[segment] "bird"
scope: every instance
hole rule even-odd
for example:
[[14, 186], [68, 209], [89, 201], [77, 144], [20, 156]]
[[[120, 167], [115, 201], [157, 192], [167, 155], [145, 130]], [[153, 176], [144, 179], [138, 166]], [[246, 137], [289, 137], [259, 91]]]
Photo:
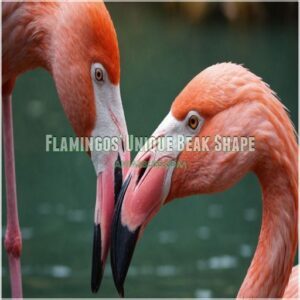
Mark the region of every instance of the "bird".
[[[245, 278], [237, 294], [237, 298], [263, 298], [289, 296], [296, 296], [298, 267], [294, 267], [289, 286], [288, 284], [294, 261], [298, 242], [297, 234], [298, 214], [298, 186], [297, 157], [298, 147], [294, 127], [283, 105], [268, 85], [260, 78], [243, 66], [232, 63], [219, 63], [205, 69], [189, 82], [173, 102], [170, 111], [152, 135], [157, 141], [152, 147], [142, 148], [134, 160], [120, 192], [113, 219], [111, 241], [111, 262], [114, 281], [120, 295], [124, 296], [124, 283], [137, 240], [141, 237], [145, 227], [160, 209], [164, 205], [175, 199], [198, 194], [210, 194], [223, 191], [231, 187], [243, 178], [247, 173], [252, 172], [257, 176], [261, 186], [263, 207], [262, 222], [257, 248]], [[215, 140], [217, 136], [226, 137], [254, 137], [254, 147], [245, 151], [229, 151], [217, 150]], [[193, 151], [196, 140], [207, 136], [209, 151]], [[171, 136], [173, 142], [172, 147], [158, 150], [158, 139]], [[178, 137], [182, 137], [184, 145], [180, 147]]]
[[94, 221], [94, 232], [91, 289], [95, 293], [99, 288], [109, 247], [111, 223], [114, 209], [115, 197], [119, 191], [126, 173], [126, 168], [121, 168], [125, 161], [130, 161], [130, 155], [124, 146], [126, 142], [127, 130], [120, 90], [120, 57], [116, 32], [112, 20], [104, 2], [100, 1], [93, 3], [71, 3], [59, 2], [7, 2], [2, 4], [2, 98], [3, 120], [3, 139], [5, 162], [7, 217], [7, 225], [5, 237], [5, 246], [8, 256], [12, 294], [12, 298], [22, 298], [22, 286], [20, 260], [22, 244], [17, 205], [14, 151], [12, 106], [12, 95], [16, 80], [26, 71], [41, 67], [50, 73], [53, 78], [63, 109], [69, 121], [77, 136], [81, 138], [118, 137], [118, 149], [114, 151], [98, 151], [94, 148], [88, 149], [87, 153], [90, 157], [97, 176], [97, 185]]

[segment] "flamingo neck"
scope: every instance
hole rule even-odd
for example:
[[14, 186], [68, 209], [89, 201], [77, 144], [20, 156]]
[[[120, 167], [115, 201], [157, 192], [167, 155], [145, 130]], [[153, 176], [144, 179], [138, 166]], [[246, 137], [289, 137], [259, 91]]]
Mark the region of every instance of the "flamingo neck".
[[4, 16], [3, 25], [3, 41], [6, 41], [3, 45], [3, 83], [14, 79], [19, 75], [31, 69], [42, 67], [50, 71], [51, 55], [51, 32], [55, 31], [56, 21], [55, 23], [56, 15], [57, 3], [7, 3], [7, 5], [14, 5], [14, 7], [7, 7], [7, 9], [13, 9], [14, 13], [11, 13]]
[[[261, 167], [256, 172], [262, 187], [263, 201], [263, 205], [262, 224], [257, 247], [255, 254], [242, 285], [238, 294], [238, 298], [253, 298], [282, 297], [289, 278], [293, 264], [297, 246], [297, 177], [296, 173], [279, 166], [267, 162]], [[297, 169], [297, 161], [293, 169]]]

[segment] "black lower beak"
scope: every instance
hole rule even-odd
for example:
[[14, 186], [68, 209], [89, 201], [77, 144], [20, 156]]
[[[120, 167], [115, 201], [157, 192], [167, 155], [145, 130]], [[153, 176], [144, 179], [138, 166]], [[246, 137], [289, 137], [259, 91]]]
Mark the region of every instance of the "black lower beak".
[[113, 219], [112, 228], [111, 251], [111, 263], [114, 282], [120, 296], [124, 298], [124, 283], [127, 273], [133, 254], [139, 232], [139, 228], [132, 232], [126, 227], [128, 226], [123, 226], [121, 222], [121, 210], [125, 193], [130, 182], [131, 177], [129, 175], [123, 185], [119, 195]]
[[[103, 264], [101, 260], [101, 229], [100, 224], [94, 224], [94, 232], [93, 245], [92, 264], [91, 285], [91, 289], [93, 293], [98, 292], [102, 279], [103, 275]], [[122, 185], [122, 179], [123, 181], [122, 172], [122, 168], [120, 156], [119, 154], [115, 163], [114, 176], [114, 186], [115, 204], [116, 204]]]
[[92, 268], [91, 285], [91, 289], [93, 293], [97, 292], [100, 286], [103, 274], [103, 270], [101, 260], [101, 233], [100, 224], [95, 224], [94, 227], [93, 251], [92, 258]]

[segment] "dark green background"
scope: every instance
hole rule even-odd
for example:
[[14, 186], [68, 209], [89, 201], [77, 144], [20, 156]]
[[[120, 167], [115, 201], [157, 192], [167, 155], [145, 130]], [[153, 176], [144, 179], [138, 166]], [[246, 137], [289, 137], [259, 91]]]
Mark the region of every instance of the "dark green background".
[[[90, 293], [90, 281], [93, 217], [95, 198], [95, 176], [93, 167], [87, 155], [80, 153], [45, 153], [45, 135], [65, 136], [74, 135], [61, 109], [52, 78], [43, 70], [36, 70], [19, 77], [13, 96], [17, 183], [20, 218], [24, 238], [22, 260], [24, 292], [25, 297], [117, 297], [109, 264], [107, 268], [101, 288], [97, 296]], [[121, 55], [121, 91], [129, 133], [139, 136], [149, 136], [168, 112], [173, 99], [194, 76], [206, 67], [219, 62], [229, 61], [242, 64], [264, 79], [279, 96], [290, 111], [293, 122], [297, 127], [298, 41], [298, 25], [285, 17], [257, 22], [253, 19], [245, 23], [230, 23], [218, 15], [201, 22], [191, 22], [177, 10], [166, 11], [163, 4], [132, 3], [128, 4], [108, 3], [108, 7], [117, 30]], [[228, 192], [209, 196], [196, 196], [180, 201], [175, 201], [164, 208], [148, 227], [136, 250], [125, 286], [126, 295], [130, 297], [194, 297], [198, 296], [229, 297], [235, 296], [248, 267], [257, 242], [261, 215], [261, 195], [257, 179], [253, 175], [249, 175]], [[3, 297], [10, 296], [8, 269], [6, 256], [3, 250]], [[5, 224], [5, 200], [3, 206], [3, 224]]]

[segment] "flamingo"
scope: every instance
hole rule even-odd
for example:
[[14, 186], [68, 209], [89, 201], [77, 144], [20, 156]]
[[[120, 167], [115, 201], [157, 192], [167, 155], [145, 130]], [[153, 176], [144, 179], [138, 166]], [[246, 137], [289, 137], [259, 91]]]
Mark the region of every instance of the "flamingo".
[[[124, 295], [124, 282], [137, 240], [141, 235], [146, 225], [163, 205], [174, 199], [191, 195], [220, 192], [230, 188], [249, 172], [254, 172], [258, 178], [262, 189], [263, 205], [262, 224], [257, 247], [253, 259], [238, 293], [237, 298], [260, 298], [290, 296], [296, 296], [297, 286], [298, 267], [294, 267], [289, 286], [288, 283], [297, 249], [297, 224], [298, 192], [297, 153], [298, 149], [293, 126], [283, 106], [274, 93], [261, 79], [242, 66], [231, 63], [222, 63], [207, 68], [194, 78], [175, 99], [169, 113], [153, 134], [154, 137], [175, 137], [179, 135], [193, 139], [186, 138], [185, 148], [181, 150], [175, 145], [172, 150], [158, 151], [155, 145], [148, 150], [142, 149], [133, 162], [120, 192], [113, 220], [111, 248], [111, 259], [114, 281], [120, 295]], [[255, 151], [233, 152], [213, 151], [214, 139], [210, 138], [208, 144], [210, 151], [188, 151], [195, 143], [197, 137], [214, 137], [218, 135], [225, 136], [255, 137]], [[170, 167], [154, 167], [159, 163]], [[176, 168], [174, 162], [178, 163]]]
[[12, 294], [13, 299], [22, 297], [22, 289], [20, 259], [22, 244], [18, 215], [15, 173], [12, 108], [12, 94], [15, 82], [18, 76], [29, 70], [40, 67], [49, 71], [53, 78], [65, 113], [78, 137], [116, 136], [120, 138], [118, 151], [104, 152], [91, 150], [89, 154], [97, 175], [97, 188], [96, 197], [91, 288], [93, 292], [97, 291], [100, 284], [109, 247], [111, 222], [114, 208], [114, 194], [118, 194], [126, 169], [114, 165], [115, 161], [124, 161], [129, 160], [129, 153], [121, 148], [127, 136], [127, 130], [120, 93], [120, 63], [117, 36], [110, 16], [103, 2], [93, 3], [65, 3], [61, 2], [45, 3], [2, 3], [2, 26], [3, 30], [2, 43], [2, 79], [3, 135], [5, 162], [7, 214], [7, 227], [5, 237], [5, 246], [8, 256]]

